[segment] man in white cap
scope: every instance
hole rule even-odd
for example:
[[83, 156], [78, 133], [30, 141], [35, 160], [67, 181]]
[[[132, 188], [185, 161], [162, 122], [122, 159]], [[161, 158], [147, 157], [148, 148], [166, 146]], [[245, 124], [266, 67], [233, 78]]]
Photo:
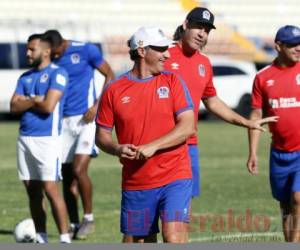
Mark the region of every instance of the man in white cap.
[[[187, 228], [189, 217], [189, 207], [191, 196], [191, 169], [185, 140], [194, 134], [194, 119], [192, 102], [188, 91], [185, 85], [179, 78], [172, 74], [163, 72], [165, 60], [169, 57], [168, 47], [173, 42], [166, 38], [161, 30], [155, 27], [142, 27], [135, 33], [128, 42], [130, 56], [134, 63], [133, 68], [106, 87], [100, 101], [96, 121], [97, 125], [96, 138], [96, 144], [107, 153], [118, 156], [123, 166], [122, 180], [121, 231], [124, 235], [123, 242], [157, 242], [158, 224], [159, 217], [162, 222], [162, 233], [164, 242], [187, 242], [188, 238]], [[118, 142], [114, 141], [112, 137], [112, 130], [115, 126]]]
[[[263, 114], [263, 110], [268, 115], [275, 115], [280, 117], [279, 122], [268, 125], [272, 134], [272, 141], [270, 155], [270, 181], [273, 197], [279, 202], [282, 213], [282, 221], [285, 241], [300, 242], [300, 129], [300, 121], [298, 117], [300, 116], [300, 28], [292, 25], [287, 25], [280, 28], [277, 33], [275, 39], [275, 48], [278, 54], [273, 63], [258, 72], [254, 81], [252, 100], [252, 106], [253, 110], [250, 115], [250, 119], [260, 119]], [[260, 135], [260, 131], [254, 130], [249, 130], [249, 156], [247, 164], [248, 170], [251, 174], [258, 174], [258, 161], [257, 152]]]

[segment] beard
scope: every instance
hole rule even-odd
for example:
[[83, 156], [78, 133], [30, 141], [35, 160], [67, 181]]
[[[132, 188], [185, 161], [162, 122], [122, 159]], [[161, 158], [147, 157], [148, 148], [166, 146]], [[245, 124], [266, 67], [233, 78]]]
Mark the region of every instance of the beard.
[[42, 63], [42, 59], [41, 56], [40, 57], [33, 59], [31, 63], [30, 61], [28, 62], [29, 66], [30, 66], [34, 68], [38, 68], [38, 66]]

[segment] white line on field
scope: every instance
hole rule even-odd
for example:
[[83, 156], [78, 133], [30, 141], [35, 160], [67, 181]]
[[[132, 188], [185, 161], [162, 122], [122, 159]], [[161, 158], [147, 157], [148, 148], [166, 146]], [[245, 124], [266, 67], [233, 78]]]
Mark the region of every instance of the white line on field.
[[189, 241], [190, 242], [207, 242], [217, 240], [228, 240], [236, 238], [240, 238], [255, 237], [269, 237], [276, 236], [283, 237], [283, 234], [279, 232], [270, 232], [266, 233], [239, 233], [228, 235], [220, 235], [216, 236], [206, 237], [190, 238]]

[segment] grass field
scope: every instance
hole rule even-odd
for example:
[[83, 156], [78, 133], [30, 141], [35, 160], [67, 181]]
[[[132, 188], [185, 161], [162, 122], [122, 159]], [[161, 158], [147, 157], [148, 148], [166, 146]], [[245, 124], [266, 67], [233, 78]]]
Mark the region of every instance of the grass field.
[[[193, 210], [192, 221], [190, 225], [190, 242], [260, 242], [283, 241], [280, 223], [280, 213], [277, 202], [272, 199], [269, 186], [268, 172], [269, 132], [263, 135], [260, 146], [259, 158], [260, 172], [258, 176], [250, 176], [246, 170], [246, 162], [248, 153], [247, 142], [247, 130], [220, 122], [201, 122], [199, 126], [201, 164], [202, 186], [202, 198], [194, 199], [192, 205]], [[93, 181], [94, 189], [94, 213], [96, 220], [96, 233], [85, 242], [94, 243], [118, 243], [122, 239], [119, 230], [120, 182], [121, 167], [116, 158], [101, 152], [98, 158], [93, 160], [90, 167], [90, 175]], [[13, 242], [12, 231], [17, 222], [30, 216], [25, 191], [22, 183], [18, 180], [16, 168], [16, 141], [19, 125], [15, 122], [0, 122], [0, 152], [1, 162], [0, 169], [1, 173], [0, 190], [0, 243], [6, 243]], [[48, 220], [48, 229], [50, 241], [57, 242], [58, 235], [48, 206], [49, 215]]]

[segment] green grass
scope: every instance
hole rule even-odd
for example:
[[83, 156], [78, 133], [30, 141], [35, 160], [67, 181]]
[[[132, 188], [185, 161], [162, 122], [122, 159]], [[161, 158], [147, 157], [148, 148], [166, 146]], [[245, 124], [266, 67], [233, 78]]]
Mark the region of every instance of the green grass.
[[[246, 129], [226, 124], [222, 122], [200, 122], [199, 127], [199, 143], [201, 159], [202, 191], [201, 197], [192, 201], [193, 221], [190, 225], [190, 242], [261, 242], [282, 241], [280, 221], [280, 213], [277, 202], [272, 199], [270, 191], [268, 175], [268, 161], [270, 134], [266, 132], [262, 137], [259, 155], [260, 172], [258, 176], [250, 176], [246, 169], [246, 161], [248, 156], [247, 139], [247, 133]], [[87, 242], [91, 243], [118, 243], [122, 239], [119, 230], [119, 217], [121, 168], [117, 158], [101, 152], [98, 158], [91, 161], [90, 172], [94, 187], [94, 213], [96, 221], [96, 232]], [[0, 122], [0, 154], [1, 162], [0, 169], [1, 173], [0, 190], [0, 243], [6, 243], [13, 242], [12, 231], [16, 223], [25, 218], [30, 217], [28, 208], [27, 199], [23, 185], [18, 179], [16, 168], [16, 142], [18, 130], [18, 124], [14, 122]], [[58, 236], [49, 208], [48, 229], [50, 241], [57, 242]], [[228, 211], [232, 211], [232, 227], [228, 222]], [[247, 211], [249, 216], [247, 222], [246, 217]]]

